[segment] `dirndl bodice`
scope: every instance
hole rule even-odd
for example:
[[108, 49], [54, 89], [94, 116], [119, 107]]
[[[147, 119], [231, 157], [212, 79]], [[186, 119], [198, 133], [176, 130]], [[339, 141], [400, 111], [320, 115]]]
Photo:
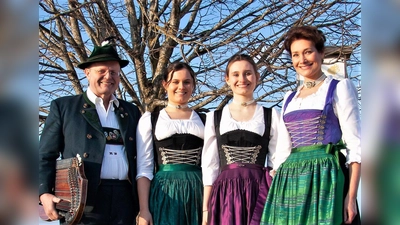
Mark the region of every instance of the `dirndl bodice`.
[[[296, 110], [283, 115], [283, 121], [285, 123], [291, 138], [292, 148], [314, 145], [319, 144], [338, 143], [342, 136], [339, 121], [334, 112], [332, 103], [334, 87], [331, 85], [328, 91], [323, 110], [312, 109]], [[284, 111], [286, 109], [287, 105], [292, 99], [295, 93], [294, 91], [288, 98], [284, 107]]]
[[201, 151], [203, 144], [203, 139], [192, 134], [175, 134], [163, 140], [154, 140], [155, 147], [155, 151], [157, 154], [157, 165], [176, 164], [186, 164], [200, 166], [201, 160], [200, 162]]
[[234, 130], [223, 134], [218, 137], [219, 150], [220, 162], [221, 167], [237, 162], [241, 163], [256, 164], [264, 166], [266, 158], [268, 151], [268, 141], [263, 139], [263, 137], [253, 132], [248, 131], [244, 130]]

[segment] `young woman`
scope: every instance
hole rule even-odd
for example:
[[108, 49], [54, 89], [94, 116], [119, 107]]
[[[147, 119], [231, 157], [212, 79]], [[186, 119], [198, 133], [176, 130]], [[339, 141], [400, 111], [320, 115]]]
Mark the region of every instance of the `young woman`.
[[250, 56], [243, 54], [232, 56], [227, 65], [225, 79], [233, 93], [233, 101], [221, 110], [208, 113], [205, 128], [205, 134], [202, 158], [202, 165], [204, 189], [203, 218], [203, 224], [220, 225], [232, 225], [259, 224], [263, 207], [268, 191], [271, 180], [267, 170], [267, 166], [272, 167], [272, 155], [275, 151], [277, 129], [279, 118], [278, 112], [274, 109], [265, 108], [255, 102], [253, 95], [254, 90], [260, 77], [255, 63]]
[[[349, 79], [339, 81], [327, 76], [322, 72], [321, 67], [324, 56], [324, 46], [325, 38], [322, 32], [311, 26], [293, 27], [289, 32], [284, 43], [285, 49], [290, 53], [295, 71], [304, 77], [304, 85], [298, 88], [297, 92], [290, 92], [286, 94], [284, 99], [274, 169], [272, 173], [276, 172], [265, 207], [261, 224], [326, 224], [359, 223], [359, 217], [357, 211], [356, 198], [360, 175], [361, 158], [360, 135], [360, 121], [356, 88]], [[347, 148], [347, 159], [339, 152], [342, 148]]]
[[146, 112], [141, 118], [138, 125], [137, 134], [138, 167], [137, 176], [140, 210], [137, 223], [141, 225], [146, 224], [173, 224], [186, 225], [201, 224], [202, 214], [202, 199], [203, 195], [200, 163], [200, 159], [204, 135], [204, 115], [201, 116], [188, 107], [188, 102], [195, 88], [196, 81], [194, 72], [188, 64], [181, 62], [174, 62], [167, 69], [167, 73], [163, 78], [162, 84], [168, 96], [168, 105], [159, 112]]

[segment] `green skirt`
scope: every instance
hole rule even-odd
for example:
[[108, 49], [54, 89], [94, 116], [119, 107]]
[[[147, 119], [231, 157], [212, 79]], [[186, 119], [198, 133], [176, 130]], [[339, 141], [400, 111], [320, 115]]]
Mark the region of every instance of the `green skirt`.
[[194, 225], [201, 224], [202, 220], [203, 189], [201, 168], [198, 166], [182, 164], [170, 164], [166, 165], [161, 165], [151, 183], [150, 194], [150, 209], [153, 219], [154, 225]]
[[313, 145], [292, 149], [292, 152], [285, 162], [279, 167], [272, 182], [262, 216], [261, 224], [276, 225], [302, 225], [341, 224], [343, 220], [343, 197], [344, 177], [339, 165], [338, 157], [339, 149], [334, 145]]

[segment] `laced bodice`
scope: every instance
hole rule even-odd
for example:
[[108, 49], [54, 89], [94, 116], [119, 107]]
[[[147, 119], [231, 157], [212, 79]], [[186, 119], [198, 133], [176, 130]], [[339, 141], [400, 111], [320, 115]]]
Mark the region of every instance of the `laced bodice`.
[[[329, 88], [329, 89], [323, 110], [313, 109], [306, 109], [296, 110], [283, 115], [283, 120], [291, 137], [292, 148], [320, 144], [337, 143], [341, 139], [342, 133], [340, 127], [339, 121], [334, 112], [333, 107], [333, 86]], [[290, 102], [294, 95], [294, 92], [288, 99], [286, 105]]]
[[159, 165], [172, 164], [181, 164], [200, 165], [200, 160], [203, 143], [203, 139], [191, 134], [175, 134], [170, 137], [162, 140], [155, 140], [157, 159]]
[[199, 147], [194, 149], [180, 150], [170, 149], [162, 147], [160, 147], [159, 150], [161, 156], [162, 164], [182, 164], [199, 165], [200, 159], [201, 149], [203, 148]]
[[256, 163], [257, 157], [262, 147], [259, 145], [252, 147], [240, 147], [234, 146], [222, 145], [222, 148], [225, 154], [227, 162], [227, 164], [230, 164], [236, 162], [247, 163], [254, 164]]
[[246, 163], [257, 164], [264, 166], [266, 158], [268, 151], [268, 141], [263, 140], [263, 136], [257, 134], [249, 131], [243, 130], [234, 130], [224, 134], [219, 137], [218, 141], [221, 145], [219, 150], [220, 160], [222, 166], [230, 164], [236, 162]]

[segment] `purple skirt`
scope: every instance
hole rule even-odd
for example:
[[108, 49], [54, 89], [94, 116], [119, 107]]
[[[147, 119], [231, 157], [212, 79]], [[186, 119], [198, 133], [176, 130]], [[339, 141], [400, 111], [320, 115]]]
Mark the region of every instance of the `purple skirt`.
[[271, 185], [272, 179], [269, 175], [270, 168], [265, 168], [259, 165], [253, 164], [234, 163], [228, 165], [223, 168], [221, 173], [213, 184], [209, 203], [208, 222], [209, 225], [235, 225], [256, 224], [260, 224], [262, 213], [270, 185]]

